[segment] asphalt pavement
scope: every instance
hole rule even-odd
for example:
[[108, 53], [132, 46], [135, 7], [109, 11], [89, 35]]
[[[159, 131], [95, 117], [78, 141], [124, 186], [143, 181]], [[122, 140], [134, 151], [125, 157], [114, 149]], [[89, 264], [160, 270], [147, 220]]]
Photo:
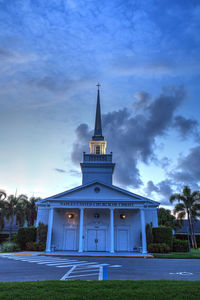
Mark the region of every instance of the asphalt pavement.
[[0, 282], [15, 281], [62, 280], [103, 280], [108, 278], [108, 280], [192, 280], [190, 281], [200, 280], [200, 260], [196, 259], [161, 259], [139, 258], [102, 257], [51, 257], [34, 255], [12, 254], [0, 254]]

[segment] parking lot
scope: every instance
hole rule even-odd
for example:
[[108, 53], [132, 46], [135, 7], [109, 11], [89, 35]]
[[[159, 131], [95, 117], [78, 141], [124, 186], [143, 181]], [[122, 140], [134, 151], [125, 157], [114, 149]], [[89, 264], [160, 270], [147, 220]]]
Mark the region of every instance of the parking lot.
[[30, 255], [18, 254], [1, 254], [0, 259], [0, 281], [4, 282], [9, 281], [26, 281], [49, 280], [106, 280], [159, 280], [163, 279], [176, 280], [200, 280], [200, 260], [194, 259], [163, 259], [131, 258], [109, 257], [66, 257]]

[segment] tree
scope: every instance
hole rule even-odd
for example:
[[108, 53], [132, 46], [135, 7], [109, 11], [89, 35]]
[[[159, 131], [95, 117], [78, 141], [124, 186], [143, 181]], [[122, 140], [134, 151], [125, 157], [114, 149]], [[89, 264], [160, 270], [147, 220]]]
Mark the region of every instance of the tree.
[[179, 219], [178, 221], [171, 213], [171, 211], [163, 208], [159, 208], [158, 211], [158, 225], [161, 226], [171, 227], [174, 231], [177, 231], [182, 225]]
[[4, 230], [3, 229], [5, 225], [5, 205], [4, 200], [6, 199], [7, 195], [5, 191], [1, 189], [0, 190], [0, 230]]
[[198, 191], [191, 192], [191, 189], [187, 186], [186, 185], [183, 189], [182, 194], [174, 193], [170, 198], [170, 203], [174, 203], [174, 201], [178, 201], [178, 202], [175, 206], [173, 211], [176, 216], [181, 220], [187, 217], [188, 223], [188, 231], [190, 234], [192, 246], [196, 248], [196, 241], [194, 235], [193, 223], [200, 215], [200, 192]]
[[4, 200], [4, 207], [5, 215], [7, 219], [10, 223], [10, 229], [9, 238], [11, 241], [11, 234], [12, 236], [14, 218], [16, 215], [16, 224], [20, 225], [18, 226], [23, 226], [25, 222], [25, 207], [27, 199], [28, 199], [26, 195], [25, 195], [22, 194], [17, 197], [13, 195], [11, 195], [6, 199], [8, 200]]
[[25, 206], [25, 213], [28, 226], [34, 226], [34, 223], [37, 217], [37, 211], [36, 202], [40, 200], [42, 198], [38, 198], [32, 197], [30, 199], [26, 201]]
[[7, 195], [5, 191], [1, 189], [0, 190], [0, 200], [2, 200], [6, 199]]

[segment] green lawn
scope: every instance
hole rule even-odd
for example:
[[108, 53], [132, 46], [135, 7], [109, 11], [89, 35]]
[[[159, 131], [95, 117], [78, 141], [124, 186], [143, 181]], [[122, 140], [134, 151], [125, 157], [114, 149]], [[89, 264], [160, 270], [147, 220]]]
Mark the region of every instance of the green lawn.
[[117, 300], [146, 299], [174, 299], [200, 299], [200, 281], [193, 282], [191, 281], [45, 281], [41, 282], [14, 282], [0, 283], [0, 299], [7, 300], [15, 300], [19, 299], [30, 300], [36, 299], [59, 300], [65, 299], [70, 300], [77, 300], [81, 299], [88, 300]]
[[183, 258], [181, 259], [200, 259], [200, 250], [198, 249], [191, 249], [191, 254], [186, 252], [187, 253], [183, 252], [173, 252], [165, 254], [163, 254], [157, 253], [153, 254], [154, 258], [166, 258], [179, 259]]

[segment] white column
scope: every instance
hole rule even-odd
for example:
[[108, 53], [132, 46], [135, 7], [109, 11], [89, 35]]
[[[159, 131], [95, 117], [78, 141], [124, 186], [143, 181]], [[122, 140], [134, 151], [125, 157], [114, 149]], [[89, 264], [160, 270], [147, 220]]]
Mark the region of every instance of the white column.
[[144, 209], [142, 209], [140, 210], [141, 220], [142, 236], [142, 253], [146, 254], [147, 253], [146, 240], [146, 235], [145, 220], [145, 213]]
[[47, 252], [51, 252], [51, 242], [52, 236], [53, 220], [53, 215], [54, 209], [51, 207], [49, 210], [48, 226], [47, 240], [46, 243], [46, 250]]
[[110, 252], [113, 253], [114, 253], [114, 210], [112, 207], [110, 210]]
[[83, 252], [83, 231], [84, 215], [84, 208], [81, 208], [80, 211], [80, 221], [79, 236], [79, 252]]

